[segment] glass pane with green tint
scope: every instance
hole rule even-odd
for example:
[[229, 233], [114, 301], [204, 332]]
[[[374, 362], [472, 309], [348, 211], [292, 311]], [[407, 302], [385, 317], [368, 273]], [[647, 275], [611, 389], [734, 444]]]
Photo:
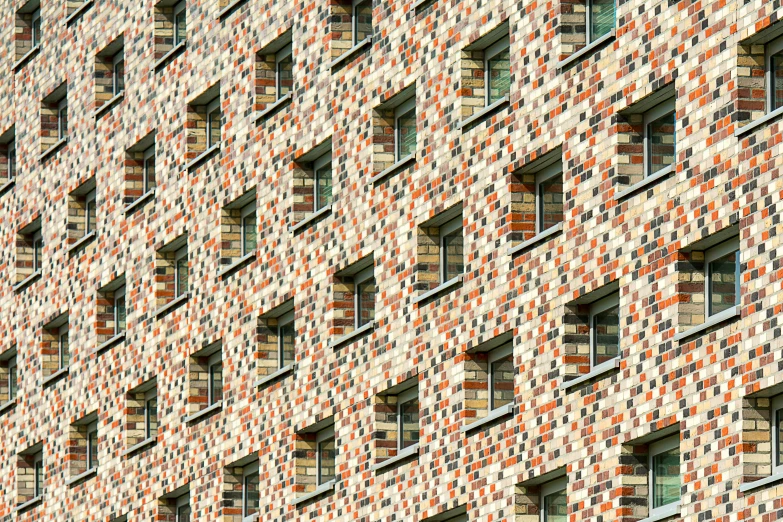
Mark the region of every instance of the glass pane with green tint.
[[615, 306], [614, 307], [594, 315], [592, 334], [593, 335], [594, 363], [596, 365], [615, 358], [619, 355], [619, 307]]
[[127, 315], [125, 298], [126, 297], [122, 296], [117, 299], [115, 304], [116, 310], [116, 318], [115, 333], [119, 333], [126, 330], [126, 313]]
[[397, 120], [398, 129], [397, 130], [398, 148], [397, 161], [414, 153], [416, 149], [416, 112], [414, 108], [399, 117]]
[[242, 251], [244, 256], [256, 250], [257, 244], [257, 228], [255, 211], [251, 214], [246, 216], [242, 221], [243, 231], [243, 238], [244, 238]]
[[498, 101], [510, 92], [510, 51], [506, 49], [488, 60], [487, 67], [489, 95], [488, 105]]
[[567, 497], [565, 489], [544, 497], [544, 518], [546, 522], [568, 522], [567, 509]]
[[86, 207], [86, 234], [96, 229], [96, 199], [92, 199], [87, 202]]
[[357, 311], [357, 327], [363, 326], [373, 321], [375, 316], [375, 303], [376, 287], [374, 278], [372, 278], [363, 282], [358, 285], [359, 308]]
[[418, 399], [413, 399], [402, 404], [400, 408], [402, 416], [401, 422], [402, 428], [402, 438], [400, 442], [400, 449], [404, 449], [417, 443], [419, 439], [419, 403]]
[[210, 382], [211, 404], [214, 404], [222, 400], [223, 396], [222, 364], [213, 364], [210, 368]]
[[320, 467], [318, 475], [318, 485], [323, 484], [335, 478], [335, 458], [336, 454], [335, 439], [331, 438], [318, 443], [318, 450], [320, 457]]
[[185, 257], [181, 259], [176, 262], [177, 292], [176, 291], [177, 297], [185, 294], [188, 290], [188, 260], [186, 255]]
[[292, 54], [280, 60], [277, 64], [278, 84], [277, 100], [281, 98], [293, 89], [293, 59]]
[[589, 12], [590, 24], [589, 33], [590, 39], [588, 43], [592, 42], [609, 33], [615, 26], [615, 0], [590, 0], [589, 3], [590, 14]]
[[221, 139], [221, 114], [219, 108], [209, 113], [208, 118], [208, 123], [209, 127], [208, 132], [208, 147], [211, 147], [217, 144]]
[[513, 402], [514, 394], [514, 374], [513, 355], [509, 354], [508, 356], [492, 363], [491, 374], [492, 382], [491, 391], [492, 391], [490, 408], [493, 409], [501, 407]]
[[647, 126], [648, 140], [648, 173], [652, 174], [673, 164], [675, 156], [675, 113], [671, 112], [652, 122]]
[[777, 441], [775, 450], [775, 460], [774, 465], [779, 466], [783, 465], [783, 408], [775, 411], [774, 427], [773, 428], [776, 432]]
[[562, 172], [538, 184], [539, 191], [538, 196], [539, 228], [538, 232], [542, 232], [563, 221], [563, 191]]
[[464, 262], [463, 243], [462, 230], [459, 229], [448, 235], [444, 236], [443, 241], [444, 254], [442, 256], [444, 264], [444, 282], [448, 281], [462, 274], [464, 270]]
[[355, 9], [356, 17], [354, 20], [353, 31], [353, 45], [357, 44], [372, 35], [372, 0], [366, 0], [356, 5]]
[[709, 268], [710, 301], [709, 304], [709, 315], [711, 316], [726, 310], [738, 304], [738, 284], [739, 280], [738, 273], [739, 266], [738, 263], [739, 252], [732, 252], [732, 253], [711, 262]]
[[89, 432], [88, 442], [89, 446], [89, 456], [88, 469], [92, 469], [97, 468], [98, 464], [98, 441], [97, 432]]
[[318, 210], [332, 203], [332, 179], [331, 164], [327, 164], [316, 171], [316, 203], [315, 210]]
[[295, 354], [294, 348], [295, 342], [295, 331], [293, 322], [289, 322], [281, 327], [279, 331], [280, 339], [279, 338], [280, 348], [280, 359], [278, 369], [294, 362]]
[[145, 419], [146, 437], [148, 438], [156, 434], [158, 426], [157, 411], [157, 398], [153, 397], [146, 401], [145, 413], [146, 417]]
[[257, 471], [244, 477], [244, 499], [243, 516], [246, 517], [258, 513], [260, 505], [259, 480], [259, 475]]
[[185, 41], [187, 29], [186, 24], [186, 10], [183, 10], [177, 14], [175, 21], [176, 28], [175, 37], [175, 45]]
[[653, 509], [677, 502], [680, 498], [680, 455], [679, 446], [672, 449], [654, 456], [653, 459]]
[[60, 335], [59, 342], [59, 369], [66, 368], [69, 364], [70, 360], [69, 343], [69, 336], [67, 332]]

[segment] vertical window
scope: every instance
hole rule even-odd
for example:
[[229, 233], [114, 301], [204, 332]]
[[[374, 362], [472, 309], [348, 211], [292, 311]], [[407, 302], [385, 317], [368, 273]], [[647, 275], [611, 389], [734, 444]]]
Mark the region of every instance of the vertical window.
[[363, 270], [354, 276], [354, 281], [355, 289], [354, 293], [355, 327], [357, 329], [374, 321], [375, 313], [375, 302], [376, 286], [374, 276], [374, 268], [372, 266]]
[[98, 468], [98, 429], [97, 421], [90, 423], [87, 427], [87, 470], [93, 470]]
[[210, 148], [218, 144], [221, 138], [221, 125], [220, 102], [219, 98], [217, 98], [207, 105], [207, 148]]
[[278, 318], [278, 324], [277, 328], [278, 332], [277, 338], [278, 342], [278, 370], [295, 361], [295, 343], [296, 333], [294, 323], [294, 310], [286, 313]]
[[114, 292], [114, 301], [113, 305], [114, 319], [114, 334], [118, 335], [126, 330], [126, 288], [124, 284]]
[[156, 390], [154, 387], [146, 392], [145, 391], [144, 402], [144, 415], [145, 437], [147, 440], [157, 434], [158, 425], [157, 402]]
[[462, 218], [458, 217], [442, 225], [439, 230], [440, 240], [440, 280], [442, 284], [462, 274], [464, 269], [463, 248]]
[[567, 479], [565, 477], [541, 485], [540, 502], [540, 522], [568, 522], [567, 487]]
[[174, 44], [175, 46], [186, 41], [186, 37], [186, 3], [184, 0], [174, 5]]
[[124, 91], [124, 53], [121, 51], [112, 58], [112, 86], [113, 94], [116, 96]]
[[332, 203], [332, 186], [331, 153], [327, 153], [315, 160], [313, 165], [314, 171], [314, 211], [318, 211]]
[[58, 102], [57, 109], [57, 117], [58, 139], [62, 140], [66, 138], [67, 134], [67, 100], [64, 96], [63, 99]]
[[592, 369], [601, 363], [620, 357], [619, 316], [619, 296], [614, 294], [590, 304], [589, 314], [590, 336], [590, 365]]
[[535, 179], [536, 221], [536, 233], [542, 233], [555, 226], [563, 221], [563, 177], [561, 165], [557, 163], [537, 173]]
[[735, 238], [722, 243], [705, 251], [705, 260], [706, 278], [705, 292], [706, 314], [708, 318], [739, 305], [740, 285], [739, 241]]
[[223, 395], [222, 365], [221, 352], [217, 352], [209, 357], [208, 362], [208, 404], [212, 405], [222, 401]]
[[411, 98], [400, 105], [395, 109], [395, 160], [399, 161], [415, 153], [416, 149], [416, 115], [415, 98]]
[[7, 365], [9, 393], [9, 401], [13, 401], [17, 397], [18, 391], [18, 380], [17, 359], [16, 354], [9, 359]]
[[58, 369], [63, 369], [68, 367], [70, 361], [69, 342], [69, 337], [68, 326], [67, 324], [60, 327], [58, 333]]
[[17, 170], [15, 141], [13, 140], [8, 143], [7, 154], [7, 181], [11, 181], [15, 179]]
[[39, 452], [34, 455], [33, 459], [34, 481], [34, 497], [39, 497], [43, 494], [44, 482], [43, 452]]
[[292, 44], [289, 43], [275, 53], [275, 73], [276, 99], [278, 100], [291, 91], [293, 81], [293, 69]]
[[399, 394], [397, 398], [397, 429], [398, 433], [397, 448], [400, 451], [405, 449], [418, 443], [419, 439], [419, 407], [418, 388], [414, 387]]
[[147, 193], [155, 185], [155, 147], [153, 146], [146, 149], [143, 154], [143, 178], [142, 182], [143, 186], [143, 193]]
[[767, 99], [767, 109], [769, 113], [783, 107], [783, 36], [768, 43], [766, 47], [766, 51]]
[[485, 91], [485, 105], [489, 106], [503, 98], [510, 92], [510, 65], [509, 38], [506, 37], [491, 45], [485, 50], [484, 57], [484, 76], [486, 80]]
[[176, 499], [176, 522], [190, 522], [191, 514], [191, 509], [189, 503], [189, 494], [186, 494]]
[[676, 514], [679, 508], [680, 492], [680, 467], [679, 434], [650, 444], [649, 459], [650, 508], [649, 513], [650, 517], [664, 516], [669, 513]]
[[32, 48], [35, 48], [39, 46], [41, 42], [41, 20], [40, 9], [36, 9], [32, 14], [31, 23], [32, 29], [31, 33], [32, 41]]
[[372, 25], [372, 0], [353, 0], [352, 9], [352, 45], [356, 45], [370, 36], [369, 32]]
[[675, 150], [675, 102], [673, 99], [657, 106], [644, 114], [644, 156], [645, 160], [644, 169], [645, 176], [649, 176], [674, 164]]
[[335, 459], [336, 451], [334, 430], [333, 426], [320, 431], [316, 435], [316, 485], [319, 486], [335, 479]]
[[43, 252], [43, 246], [42, 233], [40, 229], [37, 229], [32, 235], [33, 264], [33, 272], [38, 272], [42, 270]]
[[514, 397], [514, 378], [513, 345], [509, 343], [489, 352], [487, 364], [488, 376], [488, 387], [489, 411], [495, 410], [502, 407], [513, 403]]
[[188, 256], [187, 247], [183, 247], [175, 252], [175, 297], [179, 297], [188, 292]]
[[588, 4], [587, 13], [587, 24], [588, 28], [587, 35], [587, 45], [612, 31], [615, 26], [615, 0], [587, 0]]
[[771, 425], [772, 459], [772, 475], [783, 474], [783, 394], [772, 398], [770, 403]]
[[95, 231], [96, 223], [96, 192], [94, 188], [86, 194], [84, 202], [85, 206], [85, 235]]
[[242, 488], [242, 512], [243, 520], [251, 521], [255, 519], [255, 515], [259, 512], [260, 503], [259, 488], [259, 467], [258, 462], [243, 467]]
[[241, 208], [241, 235], [242, 255], [248, 255], [257, 249], [257, 241], [256, 208], [254, 202]]

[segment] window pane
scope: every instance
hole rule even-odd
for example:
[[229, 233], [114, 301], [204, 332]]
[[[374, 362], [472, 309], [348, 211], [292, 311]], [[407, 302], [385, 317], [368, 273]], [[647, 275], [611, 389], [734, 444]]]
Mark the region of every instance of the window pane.
[[124, 60], [119, 60], [114, 66], [114, 94], [116, 95], [124, 90]]
[[245, 255], [255, 251], [257, 246], [257, 234], [256, 217], [255, 212], [243, 218], [242, 227], [243, 225], [243, 236], [244, 238], [242, 250]]
[[176, 27], [175, 41], [175, 45], [185, 41], [186, 37], [186, 12], [187, 11], [183, 10], [176, 15], [175, 23]]
[[178, 297], [184, 294], [188, 291], [188, 263], [187, 256], [184, 257], [176, 262], [177, 289], [176, 295]]
[[444, 278], [443, 283], [463, 273], [464, 267], [462, 230], [459, 229], [453, 233], [443, 237], [443, 245], [444, 251], [441, 255], [441, 260], [444, 264]]
[[611, 31], [615, 26], [615, 0], [591, 0], [590, 5], [590, 43]]
[[593, 320], [593, 330], [594, 362], [596, 365], [614, 358], [619, 355], [619, 307], [615, 306], [607, 310], [594, 315]]
[[292, 90], [293, 82], [293, 59], [292, 54], [278, 61], [277, 66], [277, 75], [278, 86], [277, 99], [279, 99]]
[[35, 495], [38, 496], [42, 494], [44, 482], [43, 463], [42, 461], [38, 461], [34, 463], [35, 479]]
[[41, 270], [42, 266], [42, 255], [43, 243], [41, 239], [33, 240], [34, 258], [34, 270], [37, 271]]
[[774, 110], [783, 107], [783, 51], [771, 56], [771, 60], [772, 94], [771, 99], [772, 105], [769, 109]]
[[738, 265], [737, 260], [740, 252], [735, 252], [711, 262], [709, 268], [709, 274], [710, 298], [708, 315], [714, 315], [730, 308], [738, 304]]
[[222, 370], [222, 364], [213, 364], [210, 368], [210, 385], [211, 405], [223, 399], [222, 391], [223, 393]]
[[88, 469], [95, 469], [98, 465], [98, 441], [97, 432], [94, 431], [89, 433], [88, 441], [89, 447], [89, 456]]
[[208, 127], [209, 125], [208, 134], [208, 147], [211, 147], [215, 145], [220, 141], [221, 137], [221, 115], [219, 109], [213, 111], [208, 114]]
[[157, 398], [156, 397], [149, 399], [146, 403], [146, 417], [145, 422], [146, 426], [146, 437], [148, 438], [154, 435], [157, 431], [158, 426], [157, 413]]
[[278, 368], [281, 368], [289, 364], [294, 362], [295, 356], [294, 346], [295, 342], [295, 334], [294, 323], [292, 322], [284, 325], [280, 328], [280, 357], [281, 357]]
[[15, 145], [12, 141], [8, 148], [8, 166], [7, 175], [8, 181], [13, 180], [16, 175], [16, 158]]
[[9, 400], [13, 400], [17, 395], [18, 389], [18, 385], [17, 378], [18, 380], [17, 371], [17, 366], [13, 366], [9, 368]]
[[189, 505], [185, 505], [177, 508], [177, 522], [190, 522], [191, 509]]
[[34, 17], [32, 25], [32, 46], [34, 47], [41, 43], [41, 20], [39, 15], [38, 17]]
[[371, 0], [366, 0], [358, 4], [355, 8], [356, 17], [354, 21], [354, 34], [353, 43], [355, 44], [371, 36], [372, 28], [372, 4]]
[[155, 159], [154, 155], [145, 160], [144, 167], [143, 191], [146, 193], [150, 189], [155, 186]]
[[538, 232], [542, 232], [563, 221], [563, 195], [562, 172], [538, 184], [538, 196], [539, 228]]
[[96, 199], [91, 199], [86, 202], [86, 232], [88, 233], [95, 230], [96, 224]]
[[259, 511], [260, 498], [259, 493], [259, 476], [258, 472], [256, 472], [244, 477], [244, 495], [243, 516], [246, 517], [258, 513]]
[[653, 490], [653, 508], [657, 508], [669, 504], [676, 502], [680, 499], [680, 477], [679, 454], [679, 448], [677, 447], [653, 457], [653, 473], [654, 477]]
[[414, 399], [402, 404], [400, 410], [402, 417], [401, 421], [402, 429], [400, 444], [400, 449], [404, 449], [417, 443], [419, 439], [419, 403], [418, 399]]
[[415, 152], [416, 148], [416, 113], [415, 108], [400, 116], [397, 120], [398, 130], [397, 128], [398, 149], [397, 160], [401, 159]]
[[318, 450], [320, 457], [320, 463], [318, 486], [334, 479], [335, 474], [335, 438], [331, 438], [318, 443]]
[[567, 522], [567, 497], [565, 489], [544, 497], [544, 510], [546, 522]]
[[115, 329], [115, 333], [119, 333], [126, 330], [126, 311], [125, 296], [121, 296], [116, 299], [115, 306], [115, 318], [116, 322]]
[[672, 112], [654, 121], [648, 125], [647, 130], [649, 141], [649, 151], [648, 166], [649, 174], [652, 174], [674, 163], [675, 149], [675, 113]]
[[499, 100], [509, 93], [510, 89], [510, 51], [507, 49], [498, 54], [488, 61], [487, 67], [489, 95], [488, 104], [491, 104]]
[[67, 367], [69, 364], [70, 357], [69, 348], [69, 343], [68, 332], [60, 335], [59, 342], [59, 357], [60, 369]]
[[65, 138], [67, 134], [67, 124], [68, 120], [67, 107], [63, 107], [63, 108], [59, 110], [58, 117], [59, 133], [58, 138], [61, 139]]
[[374, 321], [375, 313], [374, 307], [375, 303], [376, 287], [374, 277], [358, 285], [359, 310], [357, 310], [357, 328]]
[[318, 210], [328, 205], [332, 202], [332, 179], [331, 164], [327, 164], [316, 171], [316, 199], [315, 210]]
[[513, 355], [511, 354], [506, 357], [492, 363], [491, 374], [492, 378], [491, 389], [491, 400], [490, 409], [498, 408], [513, 402], [514, 388], [514, 374]]
[[775, 461], [773, 465], [778, 466], [783, 465], [783, 409], [778, 409], [775, 413], [774, 425], [773, 429], [776, 430], [777, 448], [775, 448]]

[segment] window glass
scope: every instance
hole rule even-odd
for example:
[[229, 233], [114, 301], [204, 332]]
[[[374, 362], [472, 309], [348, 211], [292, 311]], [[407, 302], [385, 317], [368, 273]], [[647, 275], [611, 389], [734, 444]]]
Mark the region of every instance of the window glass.
[[254, 211], [242, 218], [243, 236], [243, 243], [242, 247], [243, 255], [249, 254], [257, 249], [257, 234], [256, 215]]
[[177, 508], [177, 522], [190, 522], [191, 510], [190, 506], [187, 504]]
[[42, 255], [43, 243], [42, 238], [39, 236], [33, 238], [34, 267], [34, 271], [39, 271], [42, 267]]
[[16, 159], [15, 142], [11, 141], [8, 145], [7, 162], [8, 160], [7, 174], [7, 178], [9, 182], [14, 179], [16, 175]]
[[34, 463], [35, 485], [35, 496], [39, 496], [43, 493], [44, 477], [43, 463], [40, 455]]
[[86, 200], [86, 233], [96, 230], [96, 200], [94, 195]]
[[218, 363], [211, 365], [209, 369], [210, 375], [210, 397], [211, 399], [210, 404], [214, 404], [223, 399], [222, 365], [219, 361]]
[[359, 308], [357, 311], [357, 320], [356, 327], [358, 328], [374, 321], [375, 315], [374, 305], [375, 301], [376, 287], [374, 278], [370, 278], [362, 282], [357, 285], [358, 299]]
[[780, 51], [772, 56], [770, 65], [771, 69], [772, 87], [771, 85], [772, 95], [770, 96], [771, 102], [770, 110], [773, 111], [779, 108], [783, 107], [783, 51]]
[[69, 346], [69, 342], [68, 331], [60, 334], [59, 339], [59, 368], [61, 369], [67, 367], [69, 364], [70, 359]]
[[488, 87], [489, 91], [487, 102], [491, 104], [500, 100], [510, 91], [510, 54], [509, 49], [505, 49], [488, 60], [487, 63]]
[[143, 189], [144, 194], [153, 187], [155, 183], [155, 161], [154, 150], [151, 156], [146, 158], [144, 161], [144, 170]]
[[592, 330], [594, 353], [594, 362], [596, 365], [615, 358], [619, 356], [619, 306], [614, 306], [606, 310], [598, 313], [593, 316], [593, 326]]
[[316, 203], [315, 210], [318, 210], [332, 203], [332, 180], [331, 163], [328, 163], [316, 170]]
[[568, 522], [567, 509], [567, 497], [566, 490], [561, 490], [545, 496], [543, 500], [544, 518], [545, 522]]
[[279, 331], [280, 339], [280, 359], [278, 368], [282, 368], [288, 364], [294, 362], [295, 356], [294, 348], [295, 340], [295, 330], [293, 321], [281, 326]]
[[211, 147], [217, 144], [221, 138], [221, 121], [220, 108], [211, 111], [208, 115], [208, 147]]
[[419, 400], [416, 398], [401, 404], [399, 411], [401, 415], [401, 424], [402, 430], [399, 450], [415, 445], [419, 440]]
[[36, 10], [32, 16], [32, 46], [35, 47], [39, 45], [41, 41], [41, 24], [40, 11]]
[[117, 95], [123, 91], [124, 91], [124, 59], [120, 58], [119, 60], [114, 63], [114, 85], [113, 83], [114, 91], [114, 95]]
[[177, 291], [176, 293], [178, 297], [185, 294], [188, 290], [188, 259], [186, 254], [185, 256], [181, 258], [176, 261]]
[[67, 134], [67, 129], [68, 115], [67, 106], [63, 105], [62, 107], [58, 109], [58, 139], [64, 139]]
[[659, 118], [648, 124], [647, 131], [649, 139], [649, 147], [648, 170], [651, 175], [660, 170], [673, 164], [675, 155], [675, 113], [671, 112]]
[[18, 384], [17, 380], [18, 378], [16, 362], [14, 358], [9, 364], [8, 374], [9, 386], [9, 400], [12, 400], [16, 398], [18, 390]]
[[157, 411], [157, 397], [155, 396], [147, 399], [145, 405], [145, 418], [146, 438], [152, 437], [157, 431], [158, 426]]
[[738, 302], [738, 292], [737, 286], [739, 281], [738, 275], [739, 266], [737, 260], [740, 252], [734, 252], [713, 261], [709, 264], [709, 280], [708, 282], [710, 291], [709, 314], [710, 316], [721, 312], [735, 306]]
[[116, 323], [115, 328], [115, 334], [118, 334], [126, 330], [126, 312], [125, 295], [124, 294], [117, 296], [115, 302], [115, 319]]
[[278, 84], [277, 95], [277, 99], [281, 98], [291, 91], [293, 86], [293, 59], [292, 54], [289, 54], [277, 61], [277, 78]]
[[506, 405], [513, 402], [514, 398], [514, 376], [513, 353], [507, 356], [491, 363], [491, 400], [490, 409], [495, 409]]
[[562, 173], [559, 173], [538, 184], [538, 211], [540, 216], [538, 232], [543, 232], [563, 221], [563, 190]]
[[414, 153], [416, 149], [416, 110], [413, 108], [397, 118], [397, 130], [398, 148], [397, 161]]
[[590, 0], [590, 12], [589, 17], [590, 21], [589, 36], [589, 42], [592, 42], [610, 32], [615, 26], [615, 0]]
[[372, 28], [372, 0], [365, 0], [354, 5], [353, 45], [356, 44], [371, 36]]
[[661, 507], [679, 501], [680, 497], [680, 453], [679, 446], [653, 456], [653, 508]]
[[335, 447], [335, 441], [334, 436], [330, 438], [318, 443], [319, 463], [320, 464], [318, 472], [318, 486], [334, 479], [335, 475], [335, 458], [336, 454]]
[[174, 44], [176, 45], [186, 40], [186, 33], [187, 29], [186, 24], [186, 10], [182, 8], [175, 16], [175, 39]]
[[88, 452], [89, 456], [88, 469], [94, 469], [98, 467], [98, 441], [97, 430], [93, 430], [88, 433]]
[[243, 516], [246, 517], [258, 513], [260, 505], [259, 484], [259, 473], [256, 471], [244, 476], [244, 495]]
[[442, 261], [444, 264], [443, 269], [443, 274], [444, 278], [442, 282], [446, 282], [463, 273], [464, 269], [463, 242], [462, 229], [460, 227], [455, 231], [443, 236], [443, 248]]

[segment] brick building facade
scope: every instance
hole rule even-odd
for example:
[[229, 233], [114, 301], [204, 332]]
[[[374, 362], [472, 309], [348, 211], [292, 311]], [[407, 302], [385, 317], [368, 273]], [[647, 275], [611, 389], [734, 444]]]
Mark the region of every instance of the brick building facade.
[[777, 315], [783, 311], [779, 202], [783, 195], [783, 4], [778, 0], [530, 0], [181, 0], [17, 0], [4, 5], [0, 90], [0, 271], [0, 521], [398, 521], [628, 522], [783, 520], [783, 347]]

